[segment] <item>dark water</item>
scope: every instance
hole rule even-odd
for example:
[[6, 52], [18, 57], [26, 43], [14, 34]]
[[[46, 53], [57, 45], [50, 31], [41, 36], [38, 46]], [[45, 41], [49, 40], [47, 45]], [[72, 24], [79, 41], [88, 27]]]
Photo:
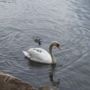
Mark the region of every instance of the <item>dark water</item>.
[[56, 80], [60, 79], [60, 84], [58, 88], [58, 90], [90, 90], [90, 0], [0, 0], [0, 70], [4, 71], [13, 75], [31, 84], [36, 87], [44, 85], [48, 85], [52, 82], [50, 82], [49, 74], [51, 71], [51, 66], [49, 65], [43, 65], [33, 64], [28, 61], [30, 60], [25, 59], [23, 53], [22, 55], [22, 50], [26, 50], [31, 47], [38, 47], [38, 45], [33, 41], [33, 37], [38, 36], [42, 39], [42, 47], [48, 50], [48, 45], [49, 45], [51, 41], [56, 40], [60, 42], [63, 49], [61, 51], [57, 50], [54, 52], [57, 59], [57, 64], [55, 68], [54, 75], [54, 80]]

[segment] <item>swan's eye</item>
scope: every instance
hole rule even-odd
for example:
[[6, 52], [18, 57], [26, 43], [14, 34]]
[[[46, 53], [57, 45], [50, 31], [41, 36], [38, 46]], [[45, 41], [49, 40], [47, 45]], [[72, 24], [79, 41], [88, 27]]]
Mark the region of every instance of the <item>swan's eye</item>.
[[55, 45], [59, 48], [61, 46], [59, 44]]

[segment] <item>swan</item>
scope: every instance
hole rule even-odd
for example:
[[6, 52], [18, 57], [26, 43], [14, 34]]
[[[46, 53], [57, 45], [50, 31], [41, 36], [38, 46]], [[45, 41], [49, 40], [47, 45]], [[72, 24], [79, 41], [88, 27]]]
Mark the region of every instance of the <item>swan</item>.
[[55, 41], [54, 41], [50, 44], [49, 48], [49, 52], [48, 53], [45, 49], [41, 48], [31, 48], [26, 51], [23, 51], [23, 53], [25, 56], [26, 57], [30, 59], [32, 61], [33, 61], [46, 64], [55, 64], [56, 63], [56, 59], [55, 61], [54, 57], [52, 53], [52, 49], [55, 48], [59, 48], [60, 46], [59, 42]]

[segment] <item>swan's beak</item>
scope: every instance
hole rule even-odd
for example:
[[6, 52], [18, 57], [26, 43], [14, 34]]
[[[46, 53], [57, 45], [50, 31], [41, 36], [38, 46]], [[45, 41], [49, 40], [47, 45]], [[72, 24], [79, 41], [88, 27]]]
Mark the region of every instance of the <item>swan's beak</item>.
[[60, 50], [62, 50], [61, 46], [59, 45], [61, 44], [56, 44], [56, 47]]

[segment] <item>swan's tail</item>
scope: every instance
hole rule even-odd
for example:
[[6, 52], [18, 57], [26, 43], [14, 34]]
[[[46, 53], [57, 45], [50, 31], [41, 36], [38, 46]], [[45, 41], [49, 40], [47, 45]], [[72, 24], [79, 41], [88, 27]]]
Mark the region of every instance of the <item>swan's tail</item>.
[[22, 51], [25, 56], [25, 57], [30, 58], [30, 56], [28, 52], [26, 51]]

